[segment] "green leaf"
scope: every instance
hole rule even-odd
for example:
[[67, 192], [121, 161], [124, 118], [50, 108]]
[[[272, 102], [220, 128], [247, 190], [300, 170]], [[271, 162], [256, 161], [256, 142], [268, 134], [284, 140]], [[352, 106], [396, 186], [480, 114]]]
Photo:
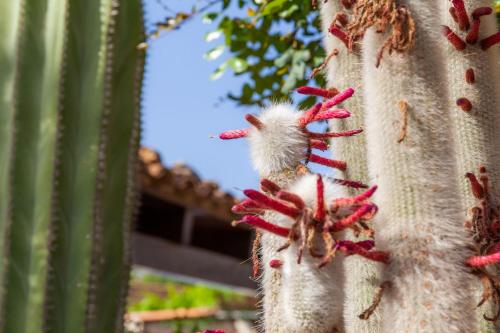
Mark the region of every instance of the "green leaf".
[[204, 14], [202, 18], [202, 23], [206, 24], [210, 24], [214, 22], [214, 20], [218, 17], [219, 13], [214, 12], [210, 12], [205, 14]]
[[222, 35], [222, 31], [220, 30], [216, 30], [211, 32], [210, 32], [205, 35], [205, 39], [208, 43], [209, 42], [213, 41], [217, 39]]
[[311, 56], [311, 54], [309, 50], [303, 50], [299, 51], [296, 51], [293, 55], [293, 61], [294, 63], [303, 62], [310, 60]]
[[285, 81], [280, 91], [285, 94], [289, 93], [290, 91], [296, 87], [297, 78], [293, 75], [289, 75], [285, 80]]
[[289, 49], [283, 53], [280, 57], [274, 60], [274, 65], [278, 67], [282, 67], [286, 65], [292, 57], [293, 53], [293, 49]]
[[227, 68], [228, 64], [227, 62], [223, 62], [210, 76], [210, 80], [216, 80], [222, 77], [223, 74]]
[[291, 16], [294, 12], [300, 9], [298, 5], [297, 4], [293, 4], [291, 7], [286, 10], [283, 11], [278, 15], [283, 18], [287, 18]]
[[272, 14], [279, 11], [281, 8], [288, 0], [274, 0], [267, 3], [262, 11], [260, 16], [264, 16]]
[[222, 55], [224, 51], [225, 47], [225, 45], [220, 45], [208, 51], [204, 56], [205, 59], [211, 61], [216, 59]]
[[248, 62], [245, 60], [241, 58], [232, 58], [231, 60], [230, 58], [227, 62], [231, 68], [232, 68], [235, 73], [241, 73], [247, 70], [248, 66]]
[[242, 92], [243, 96], [244, 96], [249, 99], [252, 97], [253, 93], [253, 91], [249, 84], [244, 84], [243, 89], [242, 87]]

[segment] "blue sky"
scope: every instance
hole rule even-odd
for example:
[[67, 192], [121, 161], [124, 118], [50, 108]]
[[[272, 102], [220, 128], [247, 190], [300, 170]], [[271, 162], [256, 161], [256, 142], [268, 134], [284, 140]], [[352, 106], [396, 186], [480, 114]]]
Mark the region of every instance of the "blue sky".
[[[219, 101], [230, 90], [237, 91], [243, 79], [234, 76], [229, 72], [224, 74], [220, 79], [213, 81], [208, 77], [223, 59], [225, 55], [213, 62], [209, 62], [203, 58], [203, 53], [223, 42], [218, 40], [207, 43], [204, 38], [205, 34], [214, 29], [215, 25], [203, 24], [200, 16], [189, 21], [179, 30], [165, 33], [149, 45], [143, 92], [143, 129], [142, 144], [160, 152], [164, 163], [169, 166], [176, 162], [184, 162], [193, 168], [202, 178], [217, 181], [223, 189], [236, 193], [236, 188], [242, 189], [256, 186], [258, 180], [249, 163], [247, 147], [244, 140], [222, 141], [217, 138], [218, 133], [228, 129], [247, 127], [242, 116], [248, 112], [257, 112], [259, 109], [237, 107], [232, 101]], [[148, 28], [169, 14], [158, 5], [157, 0], [146, 0], [146, 24]], [[188, 1], [176, 0], [164, 1], [174, 10], [189, 10]]]
[[[224, 54], [214, 62], [209, 62], [202, 57], [205, 52], [222, 43], [222, 39], [207, 43], [204, 38], [206, 33], [215, 29], [215, 24], [203, 24], [200, 16], [185, 24], [180, 30], [164, 33], [149, 45], [143, 92], [143, 128], [142, 145], [158, 150], [165, 165], [170, 166], [176, 162], [183, 162], [190, 166], [204, 179], [217, 181], [223, 189], [240, 196], [239, 190], [257, 186], [257, 175], [250, 165], [248, 149], [245, 140], [222, 141], [217, 138], [218, 133], [228, 129], [242, 128], [247, 126], [243, 118], [245, 113], [257, 113], [259, 108], [243, 108], [228, 100], [219, 100], [229, 91], [237, 92], [243, 81], [243, 77], [236, 77], [230, 72], [225, 73], [221, 78], [215, 81], [210, 80], [210, 75], [228, 55]], [[155, 22], [162, 20], [170, 14], [158, 5], [158, 0], [146, 0], [146, 27], [151, 28]], [[171, 9], [189, 11], [192, 1], [178, 0], [163, 0]]]

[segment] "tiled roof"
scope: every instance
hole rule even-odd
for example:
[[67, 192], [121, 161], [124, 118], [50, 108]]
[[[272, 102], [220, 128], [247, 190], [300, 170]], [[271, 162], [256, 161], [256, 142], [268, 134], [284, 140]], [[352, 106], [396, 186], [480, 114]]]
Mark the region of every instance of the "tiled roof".
[[142, 191], [157, 198], [183, 206], [200, 209], [209, 214], [220, 219], [229, 221], [235, 218], [231, 212], [231, 208], [237, 201], [232, 195], [220, 189], [216, 182], [202, 180], [189, 166], [182, 164], [175, 164], [169, 168], [163, 165], [159, 154], [153, 150], [143, 147], [139, 150], [140, 167], [139, 178]]

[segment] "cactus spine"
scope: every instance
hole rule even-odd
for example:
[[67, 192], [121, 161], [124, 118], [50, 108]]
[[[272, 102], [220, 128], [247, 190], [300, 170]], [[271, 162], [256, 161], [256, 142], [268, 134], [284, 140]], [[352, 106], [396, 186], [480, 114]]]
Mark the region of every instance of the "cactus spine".
[[9, 253], [1, 268], [3, 296], [2, 303], [1, 332], [88, 332], [121, 331], [129, 267], [128, 232], [135, 203], [135, 162], [138, 145], [139, 113], [139, 97], [144, 55], [135, 48], [143, 39], [141, 4], [139, 0], [129, 1], [101, 0], [77, 1], [55, 0], [31, 1], [9, 1], [1, 5], [8, 14], [8, 27], [2, 22], [1, 54], [9, 55], [0, 63], [2, 73], [15, 69], [15, 75], [2, 75], [0, 86], [5, 119], [0, 130], [2, 163], [0, 173], [2, 249]]

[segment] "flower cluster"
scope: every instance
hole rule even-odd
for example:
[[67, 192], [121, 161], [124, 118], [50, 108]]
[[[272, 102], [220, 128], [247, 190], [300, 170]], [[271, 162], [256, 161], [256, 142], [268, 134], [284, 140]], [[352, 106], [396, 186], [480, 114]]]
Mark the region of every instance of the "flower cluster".
[[[461, 31], [467, 32], [465, 39], [465, 41], [454, 32], [447, 26], [443, 26], [443, 34], [456, 49], [460, 51], [465, 49], [467, 45], [466, 42], [471, 45], [477, 42], [479, 34], [480, 22], [481, 16], [490, 15], [493, 11], [491, 7], [480, 7], [475, 9], [471, 14], [472, 24], [470, 22], [469, 16], [466, 10], [463, 0], [452, 0], [452, 6], [450, 9], [450, 14], [458, 26]], [[486, 50], [500, 41], [500, 31], [488, 37], [484, 38], [479, 41], [479, 44], [482, 50]]]
[[[264, 193], [254, 190], [245, 190], [244, 194], [249, 198], [233, 207], [233, 212], [240, 214], [246, 214], [241, 220], [233, 222], [235, 225], [243, 223], [288, 239], [278, 251], [286, 249], [294, 242], [300, 244], [296, 260], [299, 264], [306, 248], [312, 257], [319, 258], [318, 267], [322, 267], [331, 262], [337, 252], [341, 252], [347, 255], [357, 254], [371, 260], [380, 262], [387, 263], [389, 258], [388, 253], [380, 251], [373, 251], [374, 244], [373, 240], [368, 240], [356, 242], [340, 239], [340, 232], [348, 228], [352, 229], [357, 234], [363, 232], [373, 236], [373, 232], [366, 223], [373, 217], [377, 210], [377, 206], [368, 201], [377, 188], [375, 185], [357, 196], [346, 198], [334, 198], [328, 202], [325, 196], [325, 185], [321, 175], [316, 175], [316, 200], [311, 206], [300, 196], [300, 192], [305, 192], [309, 189], [302, 189], [301, 185], [295, 186], [294, 191], [288, 191], [281, 189], [278, 185], [267, 179], [261, 180], [261, 188]], [[272, 224], [259, 216], [268, 211], [279, 213], [288, 219], [282, 225]], [[321, 250], [317, 249], [315, 235], [320, 235], [323, 245]], [[308, 179], [299, 179], [297, 183], [306, 186], [311, 183]], [[306, 178], [315, 177], [306, 174]]]
[[344, 109], [336, 109], [335, 106], [341, 103], [353, 95], [355, 89], [349, 88], [342, 92], [309, 87], [300, 87], [297, 92], [324, 97], [325, 101], [316, 105], [303, 113], [296, 112], [286, 105], [275, 105], [263, 111], [261, 115], [257, 117], [249, 113], [244, 118], [253, 126], [245, 129], [232, 130], [221, 133], [219, 137], [224, 140], [248, 137], [252, 147], [252, 158], [255, 168], [264, 174], [268, 174], [296, 166], [303, 160], [343, 170], [346, 170], [346, 163], [342, 161], [327, 159], [311, 152], [313, 148], [323, 151], [328, 149], [327, 139], [333, 138], [351, 136], [361, 133], [362, 129], [349, 130], [341, 132], [319, 133], [308, 131], [307, 124], [336, 118], [338, 119], [350, 117], [350, 113]]
[[[492, 14], [493, 11], [491, 7], [481, 7], [474, 9], [471, 15], [472, 24], [470, 21], [469, 16], [466, 10], [463, 0], [452, 0], [452, 6], [449, 10], [451, 16], [458, 26], [459, 30], [466, 32], [465, 40], [463, 39], [448, 26], [444, 25], [442, 28], [442, 33], [456, 50], [461, 51], [466, 50], [467, 44], [472, 45], [477, 43], [479, 36], [479, 30], [482, 16], [488, 15]], [[485, 51], [495, 44], [500, 42], [500, 31], [488, 37], [484, 38], [479, 41], [479, 45], [482, 50]], [[456, 105], [466, 112], [471, 111], [473, 106], [470, 100], [465, 97], [461, 97], [456, 100]], [[465, 74], [465, 79], [468, 84], [474, 84], [475, 81], [474, 68], [468, 68]]]

